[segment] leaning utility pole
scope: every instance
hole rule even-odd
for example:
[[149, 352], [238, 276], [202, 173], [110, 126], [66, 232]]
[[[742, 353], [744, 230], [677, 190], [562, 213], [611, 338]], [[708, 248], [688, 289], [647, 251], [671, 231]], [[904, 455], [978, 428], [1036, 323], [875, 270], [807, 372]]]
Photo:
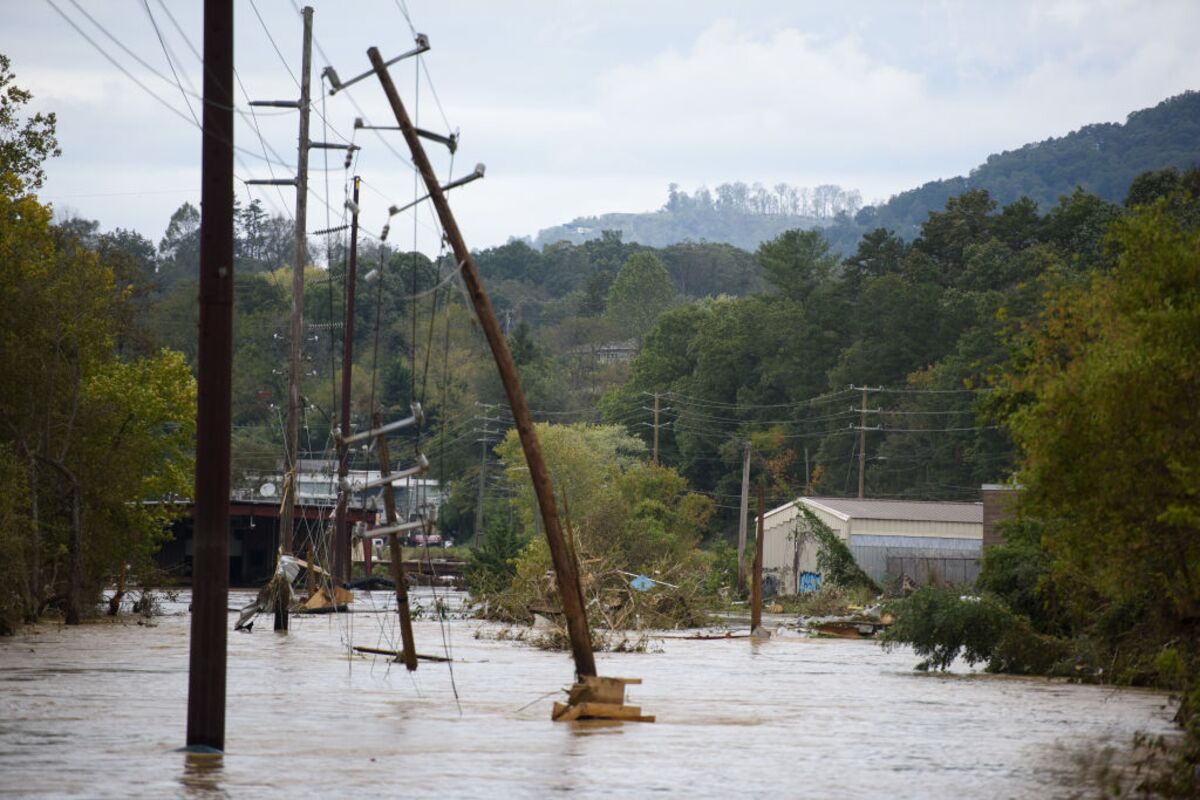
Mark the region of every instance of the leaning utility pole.
[[[351, 384], [353, 360], [354, 314], [356, 281], [360, 178], [354, 175], [351, 208], [351, 230], [350, 251], [345, 281], [345, 309], [343, 327], [343, 345], [341, 383], [340, 414], [342, 436], [337, 437], [337, 451], [338, 463], [337, 484], [339, 488], [335, 510], [335, 533], [332, 571], [336, 581], [345, 582], [351, 579], [351, 544], [347, 522], [347, 504], [349, 491], [345, 488], [349, 467], [349, 447], [344, 438], [351, 430], [350, 414], [351, 410]], [[369, 544], [364, 542], [364, 559]]]
[[522, 446], [541, 513], [562, 601], [577, 675], [581, 678], [594, 678], [597, 674], [576, 562], [566, 543], [558, 517], [554, 492], [515, 364], [489, 298], [484, 289], [473, 257], [463, 238], [427, 156], [377, 48], [368, 49], [368, 57], [386, 95], [437, 213], [446, 238], [452, 246], [466, 289], [498, 367]]
[[232, 0], [205, 0], [204, 8], [202, 161], [197, 421], [192, 614], [189, 665], [187, 747], [224, 750], [226, 679], [230, 473], [231, 387], [234, 240], [233, 145], [234, 17]]
[[[392, 576], [397, 603], [397, 609], [403, 649], [401, 655], [407, 670], [411, 672], [417, 670], [417, 657], [412, 626], [403, 553], [398, 531], [394, 530], [389, 535], [389, 550]], [[398, 519], [395, 504], [393, 483], [389, 481], [383, 485], [386, 526], [396, 528]], [[378, 456], [381, 476], [391, 476], [390, 458], [385, 434], [380, 434], [377, 440]], [[382, 416], [376, 412], [373, 417], [373, 424], [377, 430], [383, 428]], [[364, 548], [371, 548], [371, 538], [369, 534], [363, 543]], [[357, 178], [354, 186], [357, 193]]]
[[739, 594], [744, 593], [746, 586], [746, 573], [744, 557], [747, 537], [747, 521], [749, 502], [749, 483], [750, 475], [751, 443], [747, 441], [744, 447], [744, 454], [742, 475], [737, 554], [738, 566], [738, 574], [737, 589]]

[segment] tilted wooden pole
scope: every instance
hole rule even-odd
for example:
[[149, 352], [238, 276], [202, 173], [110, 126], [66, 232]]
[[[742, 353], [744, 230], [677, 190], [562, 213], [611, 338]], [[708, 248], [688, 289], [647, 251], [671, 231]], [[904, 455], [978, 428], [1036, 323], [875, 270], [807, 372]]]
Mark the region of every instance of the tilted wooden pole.
[[593, 677], [597, 674], [576, 563], [566, 545], [558, 517], [553, 489], [514, 362], [472, 256], [464, 241], [435, 174], [377, 48], [368, 49], [368, 56], [392, 108], [401, 131], [412, 153], [414, 164], [421, 174], [446, 236], [452, 247], [470, 298], [497, 365], [523, 448], [535, 493], [537, 497], [559, 587], [577, 674], [581, 677]]
[[233, 149], [234, 17], [232, 0], [206, 0], [204, 7], [204, 60], [201, 195], [198, 389], [192, 615], [191, 624], [186, 745], [224, 750], [226, 687], [230, 467], [232, 331], [234, 267], [233, 182]]
[[[389, 537], [392, 577], [394, 582], [403, 648], [402, 654], [407, 671], [417, 670], [417, 657], [413, 634], [402, 548], [397, 533], [391, 533]], [[386, 522], [389, 527], [397, 522], [393, 485], [389, 482], [383, 488]], [[379, 467], [383, 475], [390, 475], [390, 459], [385, 435], [381, 434], [377, 440]], [[383, 427], [381, 414], [375, 413], [373, 424], [376, 429]], [[364, 550], [371, 546], [368, 538], [364, 543]]]

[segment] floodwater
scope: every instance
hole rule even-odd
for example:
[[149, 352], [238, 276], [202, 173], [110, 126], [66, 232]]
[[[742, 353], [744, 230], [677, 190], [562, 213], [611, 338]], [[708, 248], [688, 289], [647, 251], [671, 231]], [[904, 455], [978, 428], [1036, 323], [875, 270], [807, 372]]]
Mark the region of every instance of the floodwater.
[[[427, 616], [414, 624], [419, 653], [454, 656], [453, 666], [423, 661], [413, 676], [384, 658], [348, 657], [347, 644], [393, 648], [398, 637], [385, 593], [360, 593], [355, 605], [369, 613], [293, 618], [290, 635], [277, 635], [263, 616], [250, 634], [229, 632], [226, 754], [192, 757], [175, 751], [185, 742], [189, 621], [185, 593], [148, 627], [127, 616], [124, 623], [42, 627], [39, 632], [0, 640], [0, 796], [115, 798], [261, 798], [310, 796], [519, 798], [569, 794], [583, 796], [996, 798], [1068, 796], [1072, 791], [1071, 753], [1107, 744], [1125, 746], [1137, 731], [1169, 733], [1172, 708], [1161, 693], [979, 675], [963, 669], [947, 675], [915, 674], [910, 650], [886, 652], [871, 642], [791, 638], [711, 641], [663, 640], [659, 653], [597, 654], [600, 674], [644, 679], [628, 693], [657, 723], [551, 723], [550, 705], [573, 675], [569, 656], [493, 638], [497, 627], [463, 619], [441, 623]], [[431, 607], [429, 590], [419, 591], [414, 602]], [[234, 592], [231, 607], [249, 596]]]

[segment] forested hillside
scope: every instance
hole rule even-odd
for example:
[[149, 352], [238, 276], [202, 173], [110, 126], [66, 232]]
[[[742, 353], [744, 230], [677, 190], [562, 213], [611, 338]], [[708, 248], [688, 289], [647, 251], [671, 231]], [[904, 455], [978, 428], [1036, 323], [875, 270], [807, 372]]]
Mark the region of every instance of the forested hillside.
[[625, 240], [652, 247], [664, 247], [681, 242], [721, 242], [749, 250], [789, 229], [827, 227], [840, 218], [851, 218], [862, 206], [861, 194], [855, 190], [845, 190], [838, 186], [796, 187], [780, 183], [771, 188], [735, 182], [718, 185], [714, 192], [702, 186], [690, 194], [673, 184], [669, 185], [667, 202], [658, 211], [647, 213], [613, 213], [577, 219], [565, 224], [540, 231], [533, 243], [538, 249], [561, 241], [582, 243], [606, 230], [619, 232]]
[[540, 231], [532, 244], [539, 248], [562, 240], [580, 244], [605, 230], [620, 231], [625, 241], [661, 248], [682, 241], [724, 242], [749, 250], [789, 229], [823, 228], [834, 250], [844, 256], [854, 252], [861, 235], [876, 228], [891, 229], [908, 242], [915, 238], [928, 213], [943, 208], [949, 199], [972, 189], [985, 189], [1001, 206], [1029, 196], [1043, 212], [1079, 187], [1107, 201], [1117, 203], [1123, 199], [1134, 177], [1144, 171], [1172, 167], [1186, 169], [1200, 162], [1200, 93], [1190, 91], [1129, 115], [1125, 123], [1091, 124], [1071, 133], [991, 155], [968, 175], [936, 180], [898, 194], [880, 205], [863, 207], [859, 193], [827, 185], [809, 189], [778, 185], [772, 188], [738, 183], [720, 185], [714, 193], [702, 187], [690, 195], [671, 185], [667, 202], [658, 211], [643, 213], [614, 213], [579, 219]]
[[1045, 210], [1078, 187], [1109, 202], [1121, 202], [1135, 177], [1145, 171], [1173, 167], [1185, 170], [1200, 163], [1200, 92], [1192, 91], [1167, 99], [1153, 107], [1129, 113], [1125, 123], [1091, 124], [1071, 133], [993, 155], [966, 176], [934, 181], [897, 195], [881, 206], [863, 209], [854, 219], [858, 228], [887, 227], [907, 239], [914, 237], [927, 212], [943, 207], [950, 198], [972, 189], [983, 188], [999, 203], [1006, 204], [1027, 196]]

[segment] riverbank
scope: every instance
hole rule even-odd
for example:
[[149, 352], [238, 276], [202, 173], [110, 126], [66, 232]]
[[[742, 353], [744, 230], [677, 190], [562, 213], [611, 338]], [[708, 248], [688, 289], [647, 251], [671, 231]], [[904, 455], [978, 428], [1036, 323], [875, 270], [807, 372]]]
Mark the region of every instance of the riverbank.
[[[187, 596], [182, 595], [153, 626], [47, 626], [0, 642], [0, 795], [30, 797], [284, 797], [319, 786], [335, 787], [340, 794], [537, 797], [560, 791], [580, 795], [724, 797], [739, 795], [914, 798], [1072, 796], [1073, 785], [1063, 769], [1071, 753], [1127, 745], [1138, 731], [1170, 735], [1173, 709], [1164, 693], [1078, 685], [1042, 679], [1000, 678], [960, 669], [941, 675], [913, 673], [914, 655], [904, 647], [888, 654], [870, 642], [810, 639], [695, 641], [663, 638], [660, 653], [604, 653], [597, 656], [602, 674], [642, 678], [630, 698], [660, 720], [652, 725], [552, 724], [549, 707], [572, 677], [569, 656], [474, 635], [488, 624], [470, 620], [419, 619], [414, 625], [420, 652], [454, 657], [453, 667], [423, 663], [413, 676], [382, 658], [350, 656], [350, 644], [389, 647], [392, 619], [387, 613], [296, 617], [286, 638], [267, 630], [229, 634], [227, 754], [217, 762], [189, 762], [174, 750], [184, 741], [188, 650]], [[362, 597], [363, 608], [386, 611], [387, 593]], [[432, 607], [433, 597], [419, 590], [413, 600]]]

